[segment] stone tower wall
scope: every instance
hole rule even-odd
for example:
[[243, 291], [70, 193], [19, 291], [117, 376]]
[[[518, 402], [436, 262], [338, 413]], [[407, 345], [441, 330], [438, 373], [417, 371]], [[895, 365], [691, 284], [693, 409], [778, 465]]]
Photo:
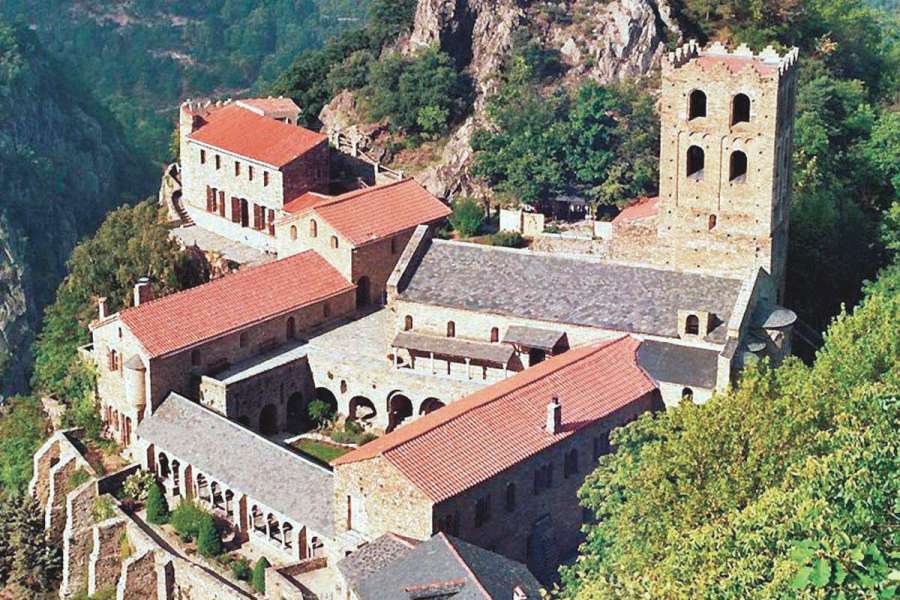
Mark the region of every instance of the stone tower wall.
[[[658, 237], [664, 247], [666, 265], [676, 269], [714, 271], [724, 275], [741, 275], [754, 266], [765, 268], [782, 287], [786, 252], [797, 50], [780, 57], [771, 47], [756, 56], [744, 46], [730, 52], [718, 43], [701, 50], [693, 41], [668, 56], [663, 65], [661, 108], [660, 193]], [[687, 175], [689, 147], [699, 146], [704, 152], [703, 177]], [[750, 97], [750, 122], [733, 122], [734, 98], [741, 93]], [[747, 169], [745, 177], [731, 181], [731, 156], [736, 150], [746, 154]], [[706, 115], [690, 119], [690, 96], [697, 89], [706, 95]]]

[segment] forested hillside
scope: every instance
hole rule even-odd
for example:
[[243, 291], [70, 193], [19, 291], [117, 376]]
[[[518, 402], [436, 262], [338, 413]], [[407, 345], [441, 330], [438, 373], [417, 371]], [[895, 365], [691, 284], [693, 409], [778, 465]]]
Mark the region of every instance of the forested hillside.
[[28, 348], [42, 308], [53, 299], [57, 285], [65, 273], [65, 263], [77, 241], [94, 230], [111, 207], [150, 192], [154, 174], [137, 161], [113, 116], [92, 98], [86, 87], [42, 48], [34, 33], [21, 26], [11, 26], [0, 20], [0, 247], [0, 271], [3, 275], [0, 290], [0, 357], [7, 368], [5, 389], [22, 389], [28, 362]]
[[318, 47], [331, 36], [365, 17], [367, 2], [346, 0], [129, 0], [120, 3], [100, 0], [4, 0], [0, 5], [1, 14], [32, 26], [49, 51], [72, 68], [125, 127], [130, 140], [150, 159], [158, 162], [166, 159], [175, 106], [186, 97], [214, 94], [221, 96], [245, 94], [260, 82], [275, 78], [301, 49]]

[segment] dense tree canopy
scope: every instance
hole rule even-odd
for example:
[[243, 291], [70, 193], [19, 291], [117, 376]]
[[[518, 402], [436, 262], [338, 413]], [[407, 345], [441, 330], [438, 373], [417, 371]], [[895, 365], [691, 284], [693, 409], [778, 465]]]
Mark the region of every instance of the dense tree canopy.
[[775, 369], [766, 364], [746, 370], [735, 390], [720, 394], [702, 406], [689, 404], [655, 415], [647, 415], [613, 434], [616, 453], [603, 458], [581, 491], [582, 502], [597, 516], [577, 565], [564, 570], [565, 598], [640, 597], [743, 598], [814, 597], [819, 589], [848, 597], [873, 596], [895, 585], [900, 559], [896, 553], [897, 499], [900, 495], [900, 401], [900, 264], [885, 271], [853, 314], [843, 314], [830, 326], [825, 345], [810, 368], [793, 359]]

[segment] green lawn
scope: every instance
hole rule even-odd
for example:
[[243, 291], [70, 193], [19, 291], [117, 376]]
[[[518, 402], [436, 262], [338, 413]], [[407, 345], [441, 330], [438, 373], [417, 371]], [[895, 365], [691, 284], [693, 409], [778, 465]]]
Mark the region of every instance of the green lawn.
[[348, 452], [348, 448], [314, 440], [304, 439], [293, 443], [294, 447], [304, 453], [312, 456], [327, 463]]

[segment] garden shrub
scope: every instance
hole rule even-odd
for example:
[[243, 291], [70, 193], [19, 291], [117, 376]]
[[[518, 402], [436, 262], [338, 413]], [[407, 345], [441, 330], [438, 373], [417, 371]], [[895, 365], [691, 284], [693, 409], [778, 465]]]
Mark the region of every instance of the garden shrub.
[[449, 219], [452, 226], [462, 237], [470, 237], [477, 234], [485, 218], [484, 211], [478, 202], [470, 198], [462, 198], [453, 203], [452, 213]]
[[167, 501], [160, 485], [154, 481], [151, 484], [146, 497], [146, 515], [147, 521], [153, 524], [162, 524], [168, 522], [170, 518], [170, 511]]

